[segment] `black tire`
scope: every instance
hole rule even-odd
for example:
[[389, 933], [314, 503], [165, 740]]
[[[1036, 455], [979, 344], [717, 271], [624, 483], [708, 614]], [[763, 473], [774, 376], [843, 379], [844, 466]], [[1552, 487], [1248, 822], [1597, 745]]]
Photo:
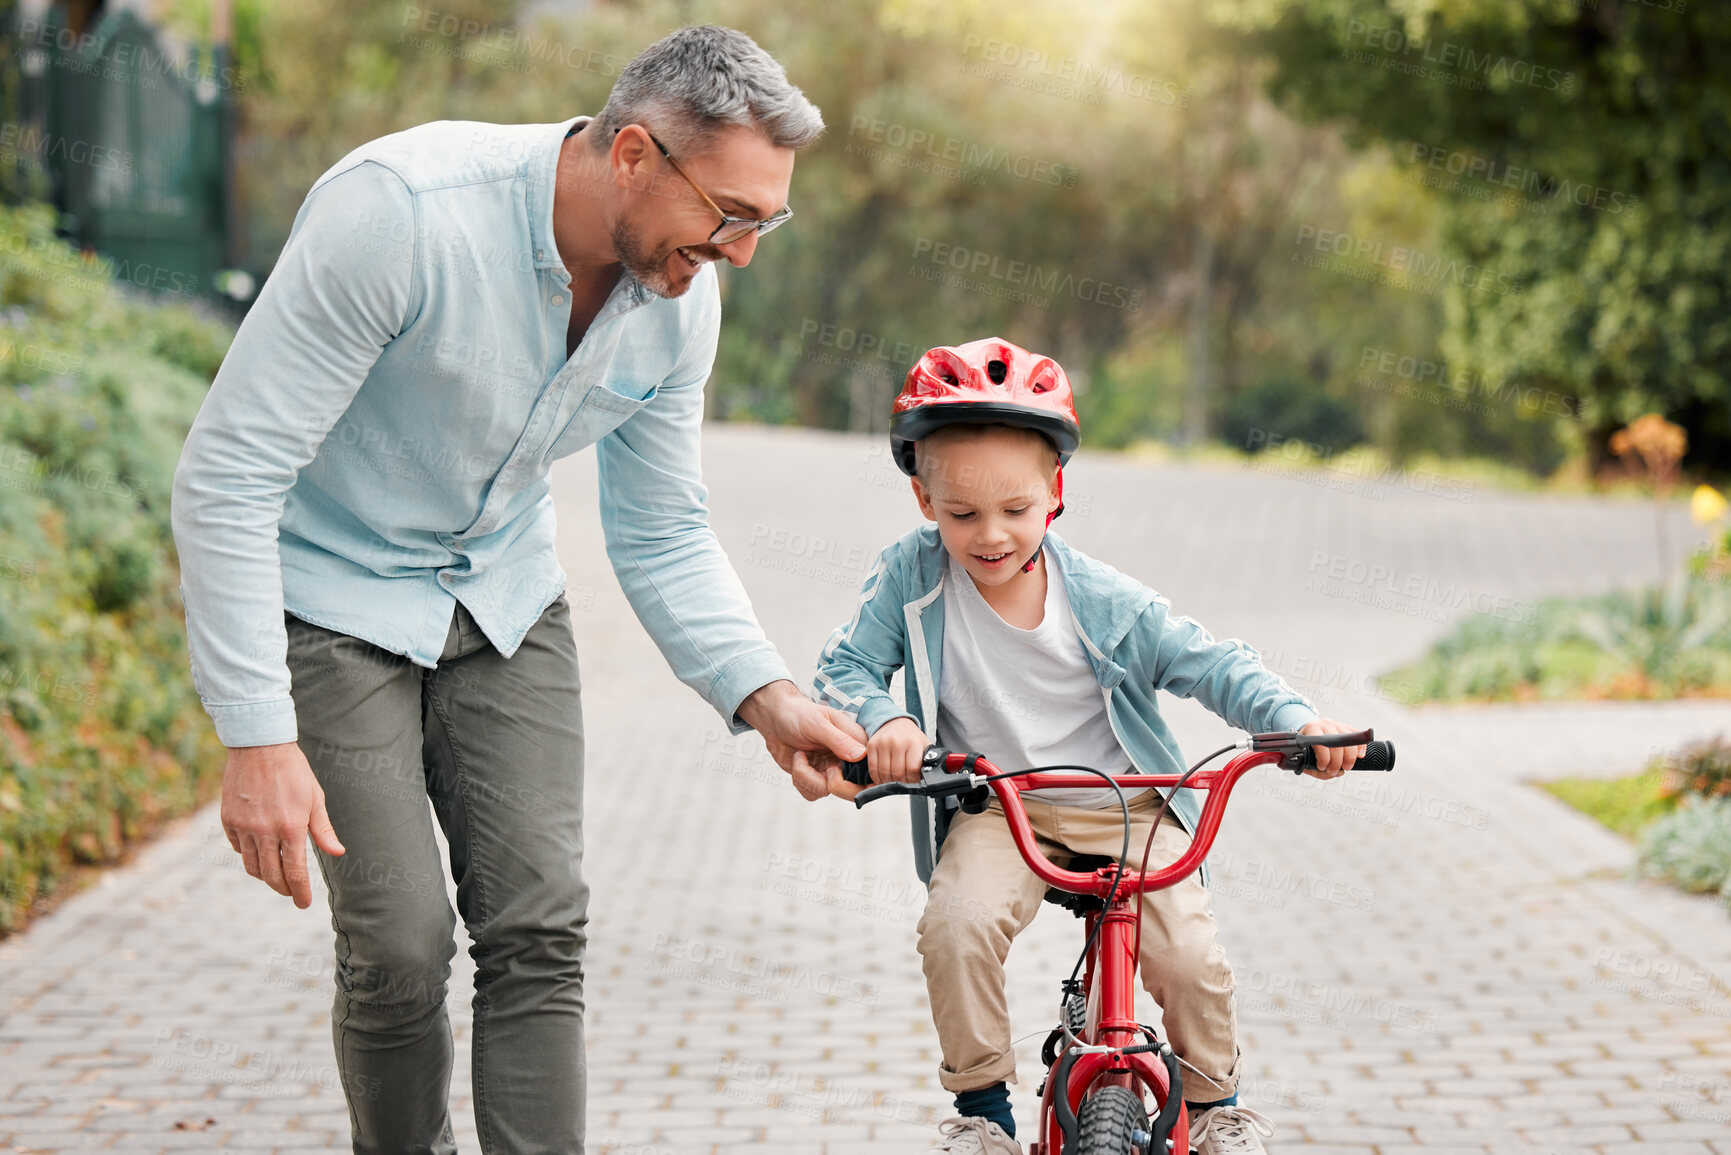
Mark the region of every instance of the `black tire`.
[[1149, 1131], [1149, 1124], [1141, 1099], [1126, 1088], [1110, 1086], [1096, 1091], [1084, 1101], [1078, 1120], [1078, 1155], [1140, 1155], [1139, 1149], [1132, 1146], [1132, 1133]]

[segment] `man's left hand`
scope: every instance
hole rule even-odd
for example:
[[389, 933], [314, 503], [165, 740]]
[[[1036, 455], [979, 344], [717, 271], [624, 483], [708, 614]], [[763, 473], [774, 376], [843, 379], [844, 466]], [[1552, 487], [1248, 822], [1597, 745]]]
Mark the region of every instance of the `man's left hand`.
[[791, 681], [781, 680], [767, 684], [750, 694], [738, 707], [738, 716], [761, 734], [772, 757], [791, 777], [800, 794], [810, 802], [828, 796], [831, 786], [825, 772], [839, 775], [838, 761], [856, 761], [866, 757], [866, 733], [854, 718], [838, 710], [815, 703], [800, 693]]
[[[1357, 759], [1366, 755], [1366, 745], [1340, 747], [1313, 747], [1318, 768], [1304, 771], [1310, 776], [1326, 779], [1338, 778], [1351, 768]], [[1332, 719], [1320, 719], [1303, 727], [1299, 734], [1328, 734], [1353, 733], [1364, 729], [1364, 727], [1348, 725]]]

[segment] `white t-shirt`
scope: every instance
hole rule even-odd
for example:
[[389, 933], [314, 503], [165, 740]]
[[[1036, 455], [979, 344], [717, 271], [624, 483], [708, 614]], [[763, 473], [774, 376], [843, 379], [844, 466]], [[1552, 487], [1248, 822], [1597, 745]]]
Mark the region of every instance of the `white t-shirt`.
[[[1028, 631], [1006, 622], [987, 602], [961, 564], [950, 557], [946, 576], [945, 619], [936, 739], [947, 749], [980, 753], [1004, 771], [1066, 762], [1115, 774], [1133, 773], [1133, 766], [1110, 727], [1104, 691], [1090, 667], [1057, 568], [1046, 564], [1047, 590], [1041, 624]], [[1092, 808], [1117, 807], [1117, 795], [1103, 784], [1101, 789], [1044, 789], [1030, 795], [1049, 802]], [[1127, 800], [1144, 792], [1125, 790]]]

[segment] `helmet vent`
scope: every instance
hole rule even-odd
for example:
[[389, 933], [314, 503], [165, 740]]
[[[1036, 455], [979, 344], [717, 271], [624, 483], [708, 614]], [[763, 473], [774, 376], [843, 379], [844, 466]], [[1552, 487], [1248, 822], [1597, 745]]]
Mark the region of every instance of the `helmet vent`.
[[986, 367], [988, 375], [992, 383], [1000, 385], [1005, 381], [1008, 371], [1007, 363], [1002, 360], [994, 359], [988, 362]]

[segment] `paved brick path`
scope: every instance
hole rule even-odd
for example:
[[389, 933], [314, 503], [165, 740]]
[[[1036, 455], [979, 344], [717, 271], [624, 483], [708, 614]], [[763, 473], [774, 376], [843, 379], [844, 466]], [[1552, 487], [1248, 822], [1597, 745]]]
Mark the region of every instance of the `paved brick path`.
[[[1340, 1151], [1731, 1152], [1731, 918], [1710, 903], [1627, 880], [1628, 846], [1522, 781], [1567, 773], [1625, 774], [1655, 749], [1731, 727], [1724, 703], [1411, 710], [1368, 693], [1368, 676], [1416, 655], [1462, 609], [1515, 614], [1532, 597], [1648, 578], [1656, 568], [1647, 506], [1475, 493], [1461, 501], [1360, 478], [1346, 488], [1245, 471], [1173, 467], [1085, 456], [1070, 469], [1067, 538], [1153, 583], [1217, 633], [1244, 636], [1333, 715], [1371, 723], [1401, 743], [1400, 771], [1383, 781], [1257, 780], [1239, 791], [1216, 853], [1216, 910], [1238, 974], [1247, 1099], [1281, 1124], [1280, 1146]], [[946, 1106], [912, 938], [921, 900], [897, 804], [866, 812], [799, 802], [754, 740], [729, 738], [709, 710], [675, 682], [625, 608], [600, 551], [589, 457], [560, 469], [563, 545], [588, 686], [590, 862], [595, 891], [590, 1000], [591, 1150], [626, 1155], [747, 1151], [846, 1155], [923, 1150]], [[301, 913], [245, 877], [206, 810], [0, 951], [0, 1150], [331, 1150], [347, 1146], [346, 1112], [329, 1050], [329, 923], [319, 906]], [[706, 446], [716, 525], [772, 636], [800, 671], [838, 619], [876, 548], [911, 525], [912, 501], [875, 442], [813, 432], [714, 428]], [[1011, 964], [1012, 999], [1028, 1075], [1078, 938], [1073, 920], [1051, 908], [1019, 942]], [[1219, 740], [1223, 726], [1187, 701], [1172, 708], [1188, 751]], [[462, 1147], [476, 1149], [463, 1068], [452, 1093]], [[461, 1052], [467, 1049], [467, 972], [458, 972], [451, 995]], [[1031, 1118], [1032, 1081], [1018, 1093], [1022, 1119]]]

